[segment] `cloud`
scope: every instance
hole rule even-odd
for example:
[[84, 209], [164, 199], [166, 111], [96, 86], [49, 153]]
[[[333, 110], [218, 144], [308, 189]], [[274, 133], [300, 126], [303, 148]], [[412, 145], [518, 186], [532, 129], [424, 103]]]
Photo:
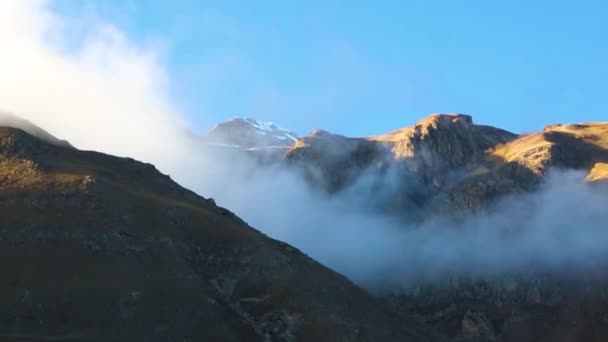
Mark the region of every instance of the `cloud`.
[[538, 270], [548, 270], [560, 272], [603, 267], [608, 256], [608, 230], [603, 223], [608, 221], [608, 213], [604, 207], [608, 194], [585, 183], [585, 173], [572, 171], [556, 171], [551, 174], [538, 192], [506, 197], [486, 210], [462, 221], [440, 216], [433, 217], [421, 224], [412, 224], [402, 218], [412, 214], [406, 212], [397, 217], [378, 212], [374, 207], [379, 198], [391, 196], [392, 186], [397, 184], [394, 179], [382, 180], [382, 193], [369, 191], [369, 182], [378, 182], [371, 176], [339, 196], [328, 197], [315, 192], [295, 174], [284, 169], [276, 169], [240, 178], [230, 174], [231, 184], [239, 190], [228, 188], [215, 194], [227, 206], [269, 235], [294, 245], [324, 264], [346, 275], [360, 285], [376, 291], [407, 288], [425, 282], [447, 281], [452, 277], [493, 277]]
[[120, 155], [134, 155], [144, 159], [158, 161], [160, 152], [166, 150], [178, 150], [179, 141], [174, 141], [181, 126], [185, 126], [185, 120], [168, 95], [169, 80], [166, 71], [161, 63], [158, 51], [138, 46], [132, 42], [117, 28], [101, 21], [94, 21], [84, 28], [84, 36], [74, 45], [70, 40], [71, 21], [60, 17], [51, 12], [46, 1], [29, 1], [9, 0], [0, 2], [0, 40], [3, 46], [0, 56], [0, 109], [24, 116], [54, 134], [67, 139], [80, 148], [97, 150]]

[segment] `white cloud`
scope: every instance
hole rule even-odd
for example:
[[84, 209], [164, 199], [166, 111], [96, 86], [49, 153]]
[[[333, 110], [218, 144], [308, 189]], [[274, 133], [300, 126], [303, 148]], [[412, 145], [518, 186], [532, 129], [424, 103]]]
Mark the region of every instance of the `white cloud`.
[[[77, 27], [71, 26], [72, 20], [58, 16], [50, 11], [46, 1], [5, 0], [0, 3], [0, 39], [2, 46], [0, 57], [0, 109], [23, 116], [58, 136], [66, 139], [80, 148], [97, 150], [120, 155], [132, 155], [151, 161], [164, 163], [165, 158], [161, 154], [168, 151], [179, 151], [176, 132], [184, 120], [169, 97], [167, 73], [160, 62], [158, 52], [148, 47], [141, 47], [131, 41], [118, 28], [99, 20], [81, 21]], [[69, 41], [72, 29], [82, 30], [82, 36], [77, 43]]]

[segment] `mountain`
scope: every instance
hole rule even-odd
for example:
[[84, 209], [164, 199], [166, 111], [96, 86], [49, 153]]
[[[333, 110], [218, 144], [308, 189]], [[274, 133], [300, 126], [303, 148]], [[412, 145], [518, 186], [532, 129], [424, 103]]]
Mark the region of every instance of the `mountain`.
[[[593, 268], [559, 264], [559, 269], [530, 266], [523, 271], [487, 276], [445, 274], [441, 280], [422, 282], [404, 290], [372, 295], [288, 244], [269, 238], [223, 207], [182, 187], [148, 163], [79, 150], [26, 121], [10, 116], [0, 118], [0, 304], [0, 340], [15, 341], [400, 341], [604, 341], [608, 339], [608, 276], [602, 256], [591, 253]], [[434, 114], [413, 125], [378, 136], [353, 138], [319, 130], [297, 139], [276, 137], [286, 130], [240, 118], [200, 140], [219, 154], [234, 150], [237, 158], [266, 148], [278, 152], [276, 162], [303, 175], [312, 187], [328, 196], [341, 196], [347, 206], [351, 196], [365, 197], [366, 202], [378, 206], [386, 217], [415, 216], [413, 230], [425, 229], [424, 222], [446, 214], [460, 219], [485, 210], [510, 195], [536, 192], [554, 169], [577, 170], [588, 174], [581, 184], [600, 193], [598, 203], [607, 198], [608, 160], [608, 123], [587, 123], [547, 126], [541, 132], [519, 135], [497, 128], [477, 124], [466, 114]], [[372, 184], [371, 191], [348, 192], [361, 184]], [[455, 229], [450, 237], [457, 240], [461, 231]], [[247, 167], [266, 167], [262, 162]], [[378, 269], [379, 278], [389, 275]], [[240, 165], [229, 159], [229, 167]], [[482, 246], [491, 254], [493, 246]], [[310, 236], [313, 241], [326, 236]], [[284, 190], [263, 188], [268, 192]]]
[[272, 148], [285, 149], [297, 141], [297, 135], [271, 122], [261, 122], [251, 118], [242, 118], [238, 117], [219, 124], [206, 134], [204, 139], [207, 144], [245, 149], [267, 149]]
[[[520, 135], [489, 126], [475, 124], [471, 116], [462, 114], [433, 114], [411, 126], [382, 135], [362, 138], [350, 138], [334, 134], [313, 132], [297, 141], [288, 151], [285, 158], [290, 163], [297, 166], [313, 184], [331, 193], [339, 192], [353, 184], [364, 175], [373, 174], [381, 176], [391, 169], [396, 169], [403, 179], [409, 180], [396, 192], [391, 205], [402, 209], [415, 207], [432, 216], [438, 212], [454, 214], [478, 210], [511, 193], [534, 190], [550, 169], [570, 169], [590, 171], [596, 163], [608, 162], [608, 123], [589, 123], [565, 125], [549, 125], [542, 132]], [[595, 179], [603, 168], [599, 164], [591, 179]]]
[[422, 341], [431, 339], [414, 320], [396, 313], [340, 275], [326, 268], [287, 244], [266, 237], [231, 212], [178, 185], [152, 165], [99, 153], [81, 151], [45, 134], [35, 136], [17, 128], [0, 127], [0, 269], [2, 273], [0, 284], [0, 339], [4, 341], [402, 341]]
[[433, 114], [411, 126], [378, 136], [351, 138], [330, 134], [311, 134], [301, 139], [289, 149], [285, 157], [290, 163], [302, 169], [307, 179], [331, 193], [339, 192], [353, 184], [364, 175], [372, 174], [378, 177], [383, 177], [389, 172], [399, 174], [401, 179], [408, 180], [391, 186], [394, 194], [387, 204], [394, 211], [424, 212], [424, 208], [430, 207], [434, 199], [453, 186], [462, 176], [478, 167], [486, 158], [485, 151], [497, 145], [514, 140], [517, 136], [512, 133], [492, 127], [474, 124], [470, 116], [462, 114]]
[[510, 193], [532, 190], [552, 169], [569, 169], [590, 172], [596, 163], [608, 161], [608, 123], [585, 123], [566, 125], [549, 125], [540, 132], [522, 135], [506, 143], [497, 145], [485, 151], [481, 161], [474, 170], [465, 174], [452, 186], [445, 191], [448, 204], [451, 209], [479, 209], [496, 199]]
[[[576, 170], [587, 173], [586, 181], [593, 190], [604, 191], [598, 199], [608, 200], [608, 192], [599, 184], [605, 184], [608, 177], [608, 122], [547, 125], [541, 132], [519, 135], [493, 127], [475, 124], [470, 116], [461, 114], [434, 114], [411, 126], [378, 136], [350, 138], [317, 130], [302, 138], [290, 148], [286, 156], [287, 163], [300, 169], [313, 186], [332, 195], [349, 194], [348, 189], [359, 186], [361, 180], [392, 178], [391, 182], [381, 183], [381, 193], [389, 193], [391, 197], [383, 204], [386, 215], [407, 213], [410, 219], [413, 214], [420, 224], [414, 229], [424, 229], [423, 222], [447, 215], [463, 219], [477, 212], [491, 209], [493, 204], [511, 195], [535, 193], [554, 170]], [[556, 269], [529, 266], [524, 272], [512, 272], [491, 276], [445, 275], [442, 281], [420, 284], [402, 293], [386, 297], [399, 309], [417, 317], [444, 335], [458, 341], [604, 341], [608, 339], [608, 297], [605, 290], [608, 285], [608, 275], [605, 271], [606, 260], [594, 255], [593, 267], [563, 265]], [[367, 193], [369, 203], [377, 203], [383, 198]], [[521, 227], [509, 227], [515, 231]]]

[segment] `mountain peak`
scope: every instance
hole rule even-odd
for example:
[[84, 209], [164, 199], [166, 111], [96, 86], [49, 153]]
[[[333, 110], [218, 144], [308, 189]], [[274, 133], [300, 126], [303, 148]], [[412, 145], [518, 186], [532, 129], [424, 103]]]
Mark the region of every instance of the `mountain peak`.
[[211, 143], [220, 144], [249, 149], [253, 148], [274, 147], [287, 147], [293, 144], [298, 139], [296, 134], [272, 122], [265, 122], [247, 117], [235, 117], [227, 121], [219, 124], [212, 129], [206, 136], [206, 140]]
[[338, 135], [334, 134], [322, 129], [316, 129], [312, 131], [306, 136], [311, 137], [325, 137], [336, 136]]
[[473, 121], [472, 116], [467, 114], [457, 113], [434, 113], [429, 116], [417, 122], [416, 126], [421, 125], [426, 125], [433, 124], [439, 126], [445, 126], [456, 123], [461, 123], [467, 125], [473, 125]]

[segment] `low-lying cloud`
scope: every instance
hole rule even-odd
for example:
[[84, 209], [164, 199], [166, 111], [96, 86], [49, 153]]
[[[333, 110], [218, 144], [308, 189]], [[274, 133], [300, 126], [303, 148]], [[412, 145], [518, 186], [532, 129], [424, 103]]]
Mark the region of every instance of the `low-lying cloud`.
[[535, 269], [558, 271], [602, 267], [608, 255], [608, 213], [605, 209], [608, 193], [585, 183], [585, 173], [576, 171], [556, 171], [549, 175], [538, 192], [508, 196], [487, 210], [462, 220], [439, 216], [431, 218], [421, 224], [408, 224], [403, 215], [393, 216], [379, 213], [374, 207], [376, 196], [350, 197], [353, 192], [365, 195], [365, 189], [349, 189], [344, 196], [329, 197], [314, 191], [296, 173], [283, 169], [271, 171], [261, 171], [255, 176], [229, 178], [236, 189], [211, 189], [207, 192], [218, 198], [220, 203], [234, 210], [251, 224], [271, 236], [294, 245], [326, 265], [343, 273], [359, 284], [371, 289], [393, 289], [407, 287], [414, 284], [462, 276], [497, 276]]
[[47, 1], [0, 1], [0, 38], [3, 48], [0, 58], [0, 109], [14, 113], [27, 119], [82, 149], [92, 149], [151, 162], [182, 184], [234, 211], [252, 225], [270, 236], [292, 244], [321, 262], [367, 287], [390, 287], [447, 274], [495, 274], [524, 269], [532, 264], [555, 268], [567, 265], [596, 267], [606, 256], [608, 243], [606, 195], [584, 184], [580, 173], [555, 173], [537, 193], [506, 198], [491, 210], [460, 222], [437, 217], [420, 226], [414, 226], [369, 209], [376, 197], [366, 196], [365, 183], [345, 192], [348, 196], [327, 197], [311, 189], [299, 174], [284, 168], [255, 169], [249, 161], [238, 159], [228, 160], [204, 153], [190, 135], [188, 122], [170, 96], [170, 80], [157, 51], [132, 43], [124, 33], [107, 23], [97, 22], [75, 47], [66, 43], [69, 23], [49, 10]]

